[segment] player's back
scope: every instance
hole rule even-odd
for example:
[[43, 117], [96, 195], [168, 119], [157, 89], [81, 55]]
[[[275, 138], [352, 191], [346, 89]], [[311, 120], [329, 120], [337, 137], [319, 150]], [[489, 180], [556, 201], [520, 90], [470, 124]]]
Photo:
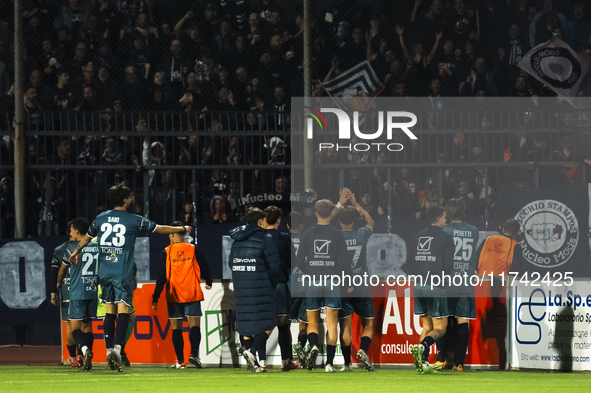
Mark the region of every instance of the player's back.
[[297, 260], [297, 265], [303, 269], [303, 272], [309, 275], [320, 275], [333, 274], [340, 275], [343, 271], [347, 274], [351, 274], [350, 258], [348, 256], [345, 240], [342, 232], [329, 225], [314, 225], [303, 233], [301, 237]]
[[406, 273], [423, 276], [423, 280], [427, 280], [429, 275], [451, 274], [453, 262], [454, 243], [452, 237], [437, 226], [428, 226], [413, 238], [408, 248], [407, 262], [402, 267]]
[[[479, 232], [476, 227], [463, 222], [454, 222], [447, 225], [443, 230], [453, 237], [454, 243], [454, 261], [452, 275], [461, 275], [468, 274], [468, 276], [475, 274], [477, 269], [478, 260], [477, 247], [479, 236]], [[463, 293], [469, 292], [473, 292], [473, 288], [468, 285], [463, 285], [459, 286], [454, 286], [455, 291]]]
[[[71, 299], [76, 300], [82, 300], [93, 299], [97, 297], [98, 283], [98, 269], [99, 247], [98, 242], [92, 241], [83, 249], [79, 258], [79, 263], [69, 267], [70, 275], [70, 285]], [[77, 245], [77, 241], [68, 246], [68, 257], [73, 252]]]
[[277, 248], [284, 272], [288, 277], [291, 269], [291, 251], [292, 243], [289, 234], [281, 232], [276, 229], [271, 229], [267, 231], [273, 238], [276, 243]]
[[146, 218], [121, 210], [111, 210], [98, 215], [91, 225], [88, 232], [89, 235], [98, 237], [99, 249], [99, 269], [101, 280], [104, 278], [113, 278], [131, 280], [133, 279], [134, 253], [135, 240], [139, 235], [151, 233], [156, 229], [156, 224]]
[[354, 274], [361, 275], [367, 271], [367, 244], [372, 234], [372, 229], [366, 226], [364, 226], [356, 230], [348, 231], [343, 231], [348, 253], [351, 260], [351, 265]]
[[[303, 274], [301, 270], [298, 266], [293, 266], [291, 273], [291, 281], [290, 279], [291, 287], [291, 293], [293, 297], [297, 297], [301, 296], [305, 294], [305, 290], [302, 286], [302, 278]], [[300, 240], [301, 233], [291, 232], [290, 235], [293, 246], [294, 254], [296, 259], [299, 251], [300, 244]], [[295, 265], [295, 259], [291, 263]]]

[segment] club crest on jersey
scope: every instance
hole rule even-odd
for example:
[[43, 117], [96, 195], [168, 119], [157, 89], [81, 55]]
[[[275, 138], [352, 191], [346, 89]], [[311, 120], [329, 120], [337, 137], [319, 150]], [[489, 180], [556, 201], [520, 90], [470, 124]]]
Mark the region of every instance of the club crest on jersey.
[[521, 230], [518, 240], [523, 250], [523, 255], [526, 260], [536, 266], [547, 268], [559, 266], [567, 262], [572, 256], [578, 244], [579, 238], [579, 225], [576, 216], [568, 206], [561, 202], [553, 200], [538, 200], [524, 206], [515, 217], [521, 223]]
[[111, 254], [111, 255], [106, 257], [106, 260], [109, 261], [113, 262], [114, 263], [118, 262], [118, 259], [116, 255], [115, 254]]

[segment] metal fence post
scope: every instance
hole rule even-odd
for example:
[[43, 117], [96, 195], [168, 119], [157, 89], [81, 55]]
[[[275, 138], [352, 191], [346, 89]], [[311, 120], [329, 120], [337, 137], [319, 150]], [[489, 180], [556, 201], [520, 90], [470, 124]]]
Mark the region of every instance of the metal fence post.
[[14, 44], [15, 94], [15, 125], [14, 148], [14, 192], [15, 214], [15, 238], [25, 238], [25, 161], [24, 120], [24, 74], [23, 59], [24, 55], [23, 50], [23, 21], [22, 0], [16, 0], [14, 3]]

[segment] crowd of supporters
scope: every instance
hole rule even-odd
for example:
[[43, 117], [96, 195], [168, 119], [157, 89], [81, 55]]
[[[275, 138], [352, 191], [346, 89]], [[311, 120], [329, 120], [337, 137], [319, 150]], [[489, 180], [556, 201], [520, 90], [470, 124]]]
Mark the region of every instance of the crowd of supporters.
[[[137, 191], [150, 186], [149, 198], [138, 203], [138, 212], [156, 215], [192, 220], [192, 202], [201, 201], [196, 213], [203, 223], [239, 221], [241, 215], [233, 200], [248, 193], [288, 192], [289, 172], [278, 169], [249, 171], [246, 175], [232, 168], [247, 165], [291, 165], [291, 97], [303, 96], [303, 15], [301, 3], [269, 0], [193, 0], [27, 0], [24, 7], [24, 106], [27, 118], [27, 165], [113, 165], [127, 169], [36, 172], [27, 177], [28, 205], [32, 207], [27, 233], [33, 235], [64, 232], [60, 222], [81, 214], [90, 216], [105, 209], [104, 190], [117, 181], [127, 180]], [[579, 52], [591, 51], [591, 21], [587, 1], [516, 0], [404, 0], [375, 9], [361, 0], [313, 4], [313, 93], [319, 100], [327, 95], [320, 82], [328, 81], [360, 62], [369, 60], [384, 86], [380, 97], [431, 97], [435, 109], [441, 97], [551, 97], [555, 94], [516, 66], [518, 59], [538, 44], [558, 37]], [[388, 179], [384, 169], [348, 170], [345, 184], [363, 194], [371, 216], [386, 218], [388, 206], [394, 206], [393, 218], [421, 218], [429, 205], [454, 197], [468, 198], [469, 216], [482, 218], [494, 206], [494, 188], [502, 177], [504, 183], [533, 186], [533, 170], [487, 171], [476, 166], [469, 169], [444, 169], [442, 177], [432, 170], [394, 169]], [[397, 163], [455, 163], [555, 161], [590, 163], [589, 147], [567, 133], [553, 137], [532, 137], [516, 133], [491, 150], [485, 139], [449, 133], [441, 143], [415, 143], [395, 158]], [[0, 114], [14, 111], [14, 49], [12, 0], [0, 0]], [[342, 153], [329, 150], [317, 153], [316, 163], [348, 163], [357, 165], [394, 162], [387, 154]], [[3, 222], [11, 222], [11, 171], [2, 170], [0, 211]], [[567, 167], [548, 172], [559, 183], [585, 180], [579, 167]], [[157, 170], [158, 165], [201, 165], [229, 166], [194, 176], [190, 170]], [[11, 165], [13, 143], [7, 131], [0, 145], [0, 164]], [[565, 128], [588, 126], [588, 120], [567, 114], [558, 123]], [[68, 137], [43, 137], [43, 131], [68, 130]], [[12, 119], [8, 114], [2, 121], [2, 132], [11, 130]], [[579, 95], [589, 96], [591, 85], [584, 80]], [[492, 119], [482, 118], [477, 128], [486, 131]], [[174, 130], [191, 135], [166, 137], [162, 133]], [[185, 117], [154, 115], [160, 111], [180, 113]], [[339, 186], [320, 176], [319, 185]]]

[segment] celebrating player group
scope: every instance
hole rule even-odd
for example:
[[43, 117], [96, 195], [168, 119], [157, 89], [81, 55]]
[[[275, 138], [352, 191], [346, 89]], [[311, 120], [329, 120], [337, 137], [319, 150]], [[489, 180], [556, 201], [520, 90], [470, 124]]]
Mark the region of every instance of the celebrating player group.
[[[374, 328], [374, 310], [370, 288], [344, 281], [339, 285], [303, 286], [309, 278], [335, 275], [362, 276], [367, 273], [367, 245], [373, 231], [374, 220], [356, 201], [355, 194], [344, 188], [336, 205], [327, 199], [316, 202], [314, 212], [317, 223], [306, 228], [304, 216], [294, 211], [286, 216], [288, 233], [279, 232], [283, 211], [274, 205], [262, 210], [253, 206], [246, 210], [246, 224], [231, 231], [232, 245], [229, 262], [235, 294], [237, 326], [241, 345], [240, 352], [252, 372], [267, 372], [267, 339], [277, 327], [283, 372], [302, 368], [313, 370], [317, 365], [321, 342], [326, 344], [325, 372], [352, 372], [352, 315], [357, 313], [361, 326], [361, 337], [356, 359], [366, 371], [375, 371], [369, 354]], [[134, 312], [133, 293], [137, 285], [134, 249], [136, 237], [153, 232], [169, 235], [170, 245], [163, 250], [158, 261], [154, 261], [158, 275], [151, 307], [156, 311], [161, 293], [165, 293], [172, 330], [172, 339], [177, 361], [171, 368], [186, 369], [182, 320], [188, 318], [191, 353], [187, 361], [197, 368], [203, 368], [199, 357], [201, 304], [205, 297], [200, 284], [205, 280], [205, 290], [211, 289], [212, 281], [209, 266], [202, 252], [190, 242], [191, 227], [175, 221], [169, 226], [157, 224], [143, 217], [127, 212], [134, 199], [130, 189], [120, 184], [108, 189], [107, 198], [114, 208], [98, 215], [91, 224], [83, 217], [69, 222], [70, 240], [55, 249], [52, 263], [55, 286], [52, 303], [61, 305], [62, 319], [66, 322], [69, 363], [88, 371], [92, 369], [93, 347], [92, 319], [104, 314], [104, 337], [109, 368], [121, 372], [130, 364], [125, 351], [125, 344], [132, 331]], [[433, 288], [416, 285], [414, 289], [414, 311], [422, 318], [423, 329], [419, 344], [411, 349], [417, 370], [422, 373], [432, 373], [444, 368], [462, 371], [469, 338], [469, 320], [475, 318], [474, 289], [468, 286], [452, 290], [442, 287]], [[420, 276], [439, 271], [449, 275], [472, 274], [478, 270], [480, 250], [476, 251], [479, 231], [464, 222], [464, 202], [454, 198], [444, 207], [432, 205], [426, 214], [430, 225], [414, 237], [408, 248], [408, 257], [402, 268], [405, 273]], [[336, 347], [339, 340], [345, 365], [338, 370], [334, 366]], [[433, 366], [428, 364], [429, 349], [435, 342], [439, 351], [438, 361]], [[326, 338], [319, 338], [322, 308], [326, 314]], [[297, 340], [293, 343], [290, 326], [295, 318], [299, 324]]]

